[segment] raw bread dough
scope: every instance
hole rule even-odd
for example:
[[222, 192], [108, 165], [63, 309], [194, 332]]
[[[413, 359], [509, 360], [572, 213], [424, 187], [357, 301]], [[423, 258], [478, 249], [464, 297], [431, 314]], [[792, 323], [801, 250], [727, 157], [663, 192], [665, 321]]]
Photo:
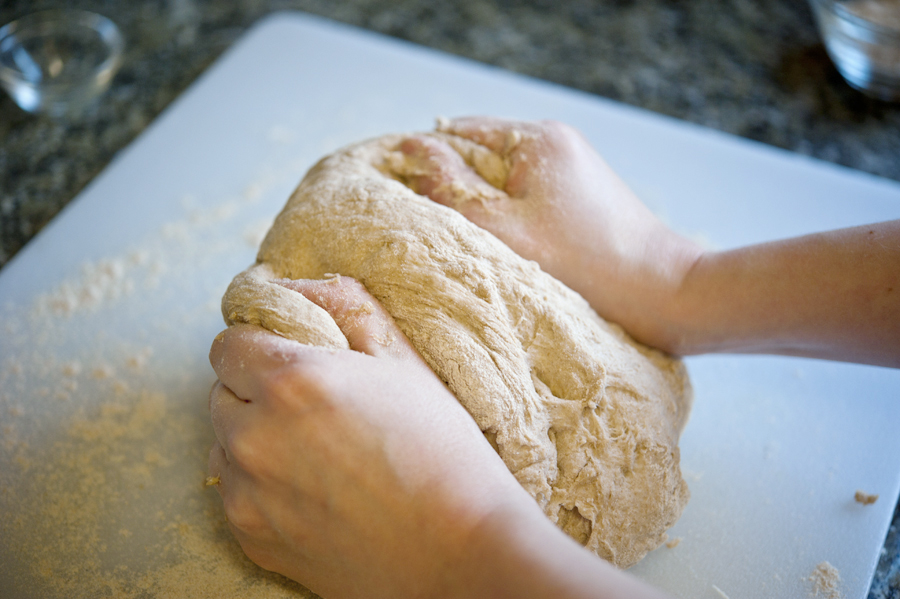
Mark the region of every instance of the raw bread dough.
[[[300, 342], [347, 349], [347, 342], [329, 315], [301, 295], [269, 281], [280, 278], [321, 279], [336, 273], [357, 278], [385, 307], [423, 357], [467, 409], [517, 479], [557, 525], [596, 554], [622, 568], [632, 565], [667, 539], [665, 531], [679, 518], [689, 494], [680, 472], [677, 440], [689, 413], [692, 392], [682, 362], [633, 341], [619, 326], [601, 320], [580, 296], [456, 212], [415, 193], [402, 183], [406, 166], [397, 148], [403, 136], [388, 136], [346, 148], [322, 160], [305, 176], [261, 245], [257, 264], [235, 278], [222, 301], [227, 324], [253, 323]], [[506, 178], [504, 159], [465, 139], [433, 133], [448, 142], [490, 183], [491, 193], [500, 193]]]

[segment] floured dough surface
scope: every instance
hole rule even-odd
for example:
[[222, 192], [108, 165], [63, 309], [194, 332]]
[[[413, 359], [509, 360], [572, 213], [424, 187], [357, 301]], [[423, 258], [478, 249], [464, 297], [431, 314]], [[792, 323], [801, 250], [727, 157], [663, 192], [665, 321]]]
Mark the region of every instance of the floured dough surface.
[[[329, 315], [299, 294], [269, 281], [276, 279], [322, 279], [335, 273], [356, 278], [382, 303], [423, 357], [471, 414], [516, 478], [558, 526], [593, 552], [620, 567], [629, 567], [666, 540], [665, 532], [678, 519], [689, 495], [680, 473], [677, 442], [690, 410], [691, 389], [682, 363], [633, 341], [617, 326], [598, 318], [584, 299], [453, 210], [417, 194], [403, 184], [405, 163], [396, 149], [404, 137], [388, 136], [347, 148], [322, 160], [305, 176], [263, 242], [257, 264], [235, 278], [222, 301], [227, 323], [251, 322], [301, 342], [346, 349], [347, 342]], [[470, 141], [434, 133], [449, 143], [493, 186], [490, 193], [500, 193], [505, 179], [504, 160]]]

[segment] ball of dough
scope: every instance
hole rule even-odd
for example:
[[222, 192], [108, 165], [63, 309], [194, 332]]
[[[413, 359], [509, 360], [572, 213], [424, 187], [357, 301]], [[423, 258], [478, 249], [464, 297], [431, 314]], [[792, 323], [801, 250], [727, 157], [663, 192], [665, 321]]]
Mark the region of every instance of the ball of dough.
[[[676, 522], [690, 496], [679, 469], [678, 439], [691, 405], [691, 388], [682, 362], [634, 341], [619, 327], [600, 318], [580, 296], [455, 211], [417, 194], [403, 184], [403, 157], [397, 150], [403, 136], [388, 136], [348, 147], [320, 161], [299, 184], [262, 244], [256, 264], [235, 279], [222, 301], [227, 323], [250, 322], [301, 342], [346, 349], [347, 342], [329, 315], [301, 295], [269, 281], [276, 279], [318, 279], [338, 274], [355, 277], [382, 303], [423, 357], [467, 409], [516, 478], [560, 528], [601, 557], [620, 567], [629, 567], [666, 540], [666, 530]], [[481, 146], [454, 136], [433, 134], [448, 142], [502, 194], [504, 161]]]

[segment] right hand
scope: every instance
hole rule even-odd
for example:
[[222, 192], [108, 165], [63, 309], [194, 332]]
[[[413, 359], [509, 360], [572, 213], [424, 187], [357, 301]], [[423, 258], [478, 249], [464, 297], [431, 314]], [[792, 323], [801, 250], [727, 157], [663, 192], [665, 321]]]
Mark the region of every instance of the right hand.
[[693, 264], [703, 253], [700, 247], [670, 230], [649, 211], [576, 129], [555, 121], [525, 122], [473, 116], [442, 123], [439, 130], [474, 141], [504, 158], [510, 169], [502, 194], [458, 194], [459, 185], [472, 187], [488, 185], [449, 145], [433, 137], [415, 136], [404, 141], [400, 148], [418, 176], [409, 178], [412, 189], [461, 212], [468, 219], [497, 236], [522, 257], [538, 262], [543, 269], [582, 295], [601, 316], [618, 323], [643, 342], [664, 347], [668, 332], [663, 310]]
[[493, 189], [446, 143], [425, 135], [406, 140], [399, 149], [407, 156], [413, 189], [455, 209], [499, 238], [522, 257], [537, 261], [544, 270], [581, 294], [601, 316], [622, 326], [638, 341], [680, 355], [714, 352], [775, 353], [900, 367], [900, 302], [897, 298], [900, 257], [900, 220], [861, 226], [721, 251], [706, 251], [666, 227], [645, 207], [576, 130], [555, 121], [521, 122], [474, 116], [441, 123], [439, 130], [476, 142], [502, 157], [510, 169], [502, 190]]

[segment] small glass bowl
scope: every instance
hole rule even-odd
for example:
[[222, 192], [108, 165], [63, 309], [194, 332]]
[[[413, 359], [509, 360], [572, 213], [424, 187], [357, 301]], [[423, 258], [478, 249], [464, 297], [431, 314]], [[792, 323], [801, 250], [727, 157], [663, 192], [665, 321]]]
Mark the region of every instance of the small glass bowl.
[[825, 47], [840, 73], [851, 86], [874, 98], [887, 101], [900, 101], [900, 0], [810, 0]]
[[0, 84], [23, 110], [33, 113], [44, 113], [54, 117], [75, 116], [107, 89], [121, 63], [124, 46], [122, 36], [114, 23], [101, 15], [79, 10], [60, 9], [39, 12], [27, 15], [0, 28]]

